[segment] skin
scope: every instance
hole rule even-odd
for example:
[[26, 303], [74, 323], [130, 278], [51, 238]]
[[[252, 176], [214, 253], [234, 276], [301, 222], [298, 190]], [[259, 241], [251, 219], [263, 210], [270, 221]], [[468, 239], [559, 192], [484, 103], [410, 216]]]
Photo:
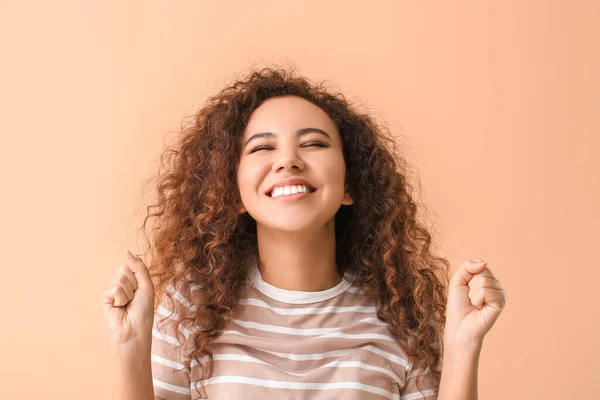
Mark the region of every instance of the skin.
[[[239, 212], [248, 212], [256, 221], [261, 276], [267, 283], [282, 289], [300, 291], [322, 291], [338, 284], [343, 280], [337, 270], [335, 255], [335, 214], [342, 205], [350, 205], [354, 202], [347, 190], [348, 186], [345, 182], [346, 167], [342, 151], [342, 142], [336, 125], [323, 110], [309, 101], [296, 96], [286, 96], [267, 99], [253, 112], [243, 133], [242, 143], [257, 133], [272, 132], [276, 137], [262, 137], [251, 140], [246, 146], [242, 145], [237, 175], [237, 183], [243, 205]], [[271, 186], [279, 180], [300, 176], [318, 190], [302, 199], [291, 202], [272, 199], [265, 194]], [[295, 133], [301, 128], [319, 128], [326, 132], [330, 138], [314, 132], [299, 136]], [[326, 147], [315, 146], [320, 143]]]

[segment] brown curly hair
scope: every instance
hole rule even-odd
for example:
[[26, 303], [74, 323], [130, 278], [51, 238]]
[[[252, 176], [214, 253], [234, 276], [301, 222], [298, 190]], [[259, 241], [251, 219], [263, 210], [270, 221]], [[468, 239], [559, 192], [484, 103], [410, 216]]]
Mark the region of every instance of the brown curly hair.
[[[175, 330], [179, 341], [189, 349], [184, 368], [190, 368], [191, 360], [200, 357], [208, 361], [208, 368], [203, 370], [200, 380], [211, 377], [214, 369], [213, 356], [207, 345], [225, 329], [226, 324], [234, 315], [240, 291], [248, 275], [248, 260], [257, 257], [256, 221], [247, 213], [240, 213], [241, 199], [236, 180], [243, 132], [252, 112], [269, 97], [292, 95], [307, 99], [325, 111], [337, 126], [342, 142], [350, 194], [355, 201], [351, 206], [340, 207], [335, 216], [336, 254], [337, 268], [341, 275], [347, 270], [354, 274], [365, 296], [377, 304], [377, 317], [387, 323], [391, 334], [408, 355], [410, 365], [417, 361], [422, 368], [429, 367], [439, 384], [443, 351], [443, 334], [449, 277], [449, 262], [443, 258], [434, 256], [430, 250], [432, 236], [424, 226], [417, 222], [417, 204], [411, 193], [414, 187], [409, 178], [410, 168], [398, 150], [397, 142], [386, 127], [377, 123], [370, 115], [361, 112], [344, 96], [325, 87], [325, 82], [316, 83], [295, 74], [294, 70], [270, 67], [253, 71], [210, 98], [188, 124], [182, 124], [179, 139], [161, 155], [161, 169], [151, 180], [156, 180], [157, 202], [149, 206], [142, 226], [151, 260], [148, 266], [156, 291], [155, 310], [164, 295], [175, 305], [170, 287], [174, 287], [196, 306], [189, 308], [175, 306], [179, 319]], [[154, 216], [156, 223], [152, 228], [153, 244], [147, 239], [146, 224]], [[184, 323], [195, 328], [192, 335], [183, 335], [178, 326]], [[420, 204], [419, 211], [427, 210]]]

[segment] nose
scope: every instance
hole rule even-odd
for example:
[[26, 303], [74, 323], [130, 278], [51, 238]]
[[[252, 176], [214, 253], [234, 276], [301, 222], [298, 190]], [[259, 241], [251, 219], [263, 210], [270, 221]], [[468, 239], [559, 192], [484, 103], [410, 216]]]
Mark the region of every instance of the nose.
[[295, 167], [300, 170], [304, 169], [304, 165], [303, 161], [298, 158], [295, 154], [287, 156], [283, 156], [275, 162], [274, 162], [272, 170], [274, 172], [278, 171], [282, 167], [286, 170], [290, 170]]

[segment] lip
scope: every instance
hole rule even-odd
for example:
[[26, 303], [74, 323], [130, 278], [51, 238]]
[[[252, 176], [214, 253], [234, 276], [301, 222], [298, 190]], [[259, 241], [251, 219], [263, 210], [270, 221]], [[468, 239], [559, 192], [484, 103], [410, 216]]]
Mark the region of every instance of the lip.
[[[294, 185], [302, 185], [307, 186], [311, 192], [317, 191], [312, 185], [305, 180], [301, 178], [289, 178], [287, 179], [283, 179], [279, 181], [269, 188], [265, 193], [268, 197], [272, 197], [270, 195], [276, 187]], [[294, 197], [297, 195], [291, 195], [287, 197]]]

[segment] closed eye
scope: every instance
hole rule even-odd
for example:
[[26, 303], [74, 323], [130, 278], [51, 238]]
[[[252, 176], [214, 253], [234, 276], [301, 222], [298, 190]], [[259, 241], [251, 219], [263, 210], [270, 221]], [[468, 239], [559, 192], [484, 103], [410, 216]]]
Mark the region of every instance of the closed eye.
[[[313, 146], [322, 147], [324, 148], [327, 147], [324, 143], [320, 142], [310, 142], [306, 144], [301, 147], [309, 147]], [[253, 148], [250, 154], [260, 150], [267, 149], [272, 149], [272, 147], [268, 146], [258, 146], [254, 148]]]

